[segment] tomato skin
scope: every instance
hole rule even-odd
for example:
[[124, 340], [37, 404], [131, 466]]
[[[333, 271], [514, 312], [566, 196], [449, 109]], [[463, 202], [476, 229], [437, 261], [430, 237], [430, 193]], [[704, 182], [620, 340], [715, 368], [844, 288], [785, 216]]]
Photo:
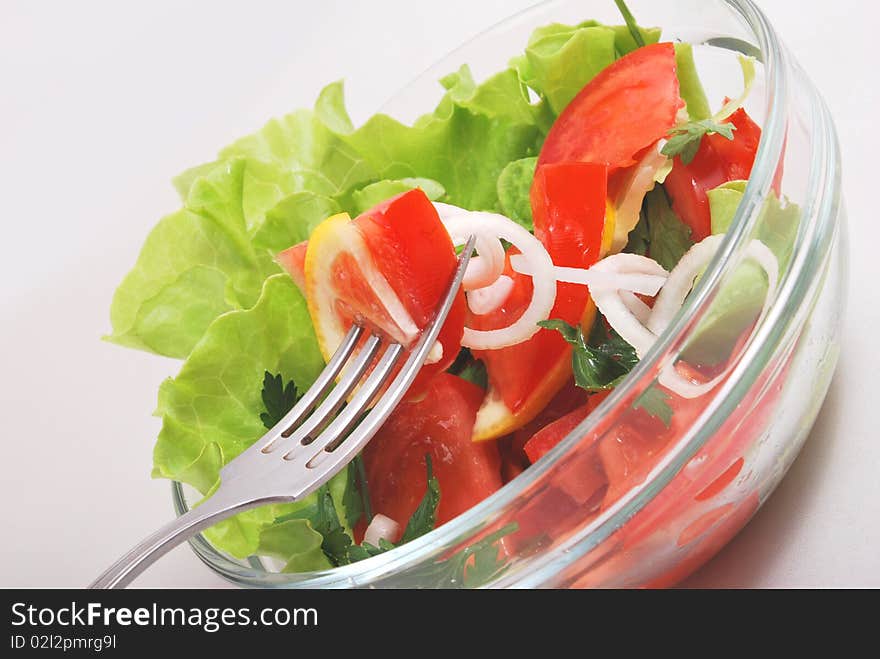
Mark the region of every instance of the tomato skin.
[[416, 324], [421, 326], [430, 322], [439, 303], [445, 296], [457, 265], [454, 246], [432, 203], [421, 189], [412, 189], [379, 204], [352, 220], [358, 227], [374, 260], [392, 288], [409, 312]]
[[728, 140], [723, 135], [712, 134], [705, 137], [708, 146], [724, 164], [725, 171], [729, 180], [747, 180], [750, 176], [761, 135], [761, 129], [748, 115], [743, 108], [739, 108], [728, 119], [735, 127], [734, 140]]
[[[370, 253], [384, 276], [418, 327], [422, 328], [430, 323], [447, 292], [458, 264], [453, 244], [432, 203], [423, 191], [417, 188], [403, 193], [386, 201], [363, 213], [353, 221], [358, 226]], [[423, 366], [419, 376], [421, 383], [433, 374], [443, 371], [451, 365], [460, 350], [465, 318], [466, 305], [463, 290], [459, 292], [437, 339], [443, 347], [443, 355], [440, 362]]]
[[691, 228], [693, 241], [698, 242], [711, 235], [711, 218], [707, 192], [728, 181], [749, 179], [762, 130], [753, 121], [741, 107], [730, 116], [729, 120], [735, 127], [733, 140], [729, 140], [722, 135], [712, 134], [703, 137], [693, 160], [685, 165], [677, 155], [674, 159], [672, 169], [664, 182], [664, 187], [671, 198], [673, 211]]
[[441, 495], [437, 513], [437, 525], [443, 524], [477, 504], [502, 486], [500, 458], [495, 442], [471, 442], [471, 435], [477, 411], [485, 394], [482, 388], [449, 373], [440, 373], [429, 382], [422, 400], [401, 403], [364, 450], [363, 454], [373, 511], [390, 517], [404, 527], [426, 492], [426, 454], [431, 456], [434, 473], [439, 481]]
[[606, 164], [612, 170], [635, 164], [635, 154], [666, 136], [675, 123], [677, 111], [685, 104], [680, 98], [673, 43], [658, 43], [639, 48], [616, 61], [596, 75], [578, 94], [557, 118], [548, 134], [539, 156], [538, 165], [568, 161], [580, 161]]
[[[535, 234], [546, 248], [555, 265], [586, 268], [594, 264], [599, 257], [605, 223], [607, 167], [579, 161], [538, 167], [530, 192]], [[515, 414], [537, 398], [545, 400], [533, 413], [538, 412], [571, 376], [570, 358], [571, 348], [556, 331], [542, 329], [528, 341], [497, 350], [474, 351], [474, 356], [484, 361], [493, 389], [499, 393], [507, 408]], [[520, 316], [531, 298], [532, 286], [530, 277], [513, 272], [508, 262], [506, 273], [514, 279], [514, 288], [508, 299], [498, 310], [486, 315], [469, 315], [468, 326], [486, 331], [508, 325]], [[550, 317], [576, 325], [580, 323], [590, 300], [586, 286], [560, 283], [557, 287], [557, 296]]]

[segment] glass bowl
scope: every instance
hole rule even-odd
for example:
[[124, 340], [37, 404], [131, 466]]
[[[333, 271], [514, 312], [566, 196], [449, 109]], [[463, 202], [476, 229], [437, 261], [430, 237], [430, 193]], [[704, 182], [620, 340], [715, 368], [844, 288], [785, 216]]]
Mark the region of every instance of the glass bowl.
[[[837, 360], [845, 289], [845, 241], [839, 153], [832, 119], [813, 85], [789, 54], [760, 10], [749, 0], [630, 1], [629, 5], [642, 24], [663, 26], [663, 39], [694, 42], [697, 60], [710, 100], [737, 95], [742, 85], [733, 52], [754, 55], [760, 62], [757, 80], [746, 107], [764, 130], [752, 174], [723, 244], [675, 320], [621, 386], [544, 458], [471, 510], [430, 533], [393, 551], [350, 565], [322, 572], [283, 574], [259, 556], [239, 561], [214, 549], [201, 535], [190, 542], [197, 555], [216, 572], [236, 584], [253, 587], [655, 587], [676, 584], [705, 562], [739, 531], [776, 487], [797, 454], [821, 406]], [[502, 68], [524, 46], [533, 28], [552, 22], [576, 23], [591, 18], [613, 24], [622, 22], [610, 0], [554, 0], [524, 11], [472, 39], [420, 76], [381, 110], [410, 121], [440, 99], [439, 77], [468, 62], [478, 80]], [[720, 337], [706, 332], [722, 299], [737, 294], [745, 253], [752, 240], [778, 232], [780, 214], [797, 223], [791, 253], [761, 315], [743, 332]], [[701, 362], [719, 362], [725, 375], [716, 387], [696, 398], [685, 399], [663, 387], [660, 381], [686, 357], [699, 353]], [[644, 410], [648, 401], [660, 396], [674, 412], [662, 425]], [[178, 515], [188, 508], [184, 489], [174, 483], [173, 498]]]

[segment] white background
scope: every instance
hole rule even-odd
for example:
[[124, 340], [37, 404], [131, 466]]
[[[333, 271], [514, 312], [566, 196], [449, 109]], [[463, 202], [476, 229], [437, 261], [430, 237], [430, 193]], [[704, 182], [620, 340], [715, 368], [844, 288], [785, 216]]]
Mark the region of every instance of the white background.
[[[344, 77], [355, 120], [362, 119], [407, 81], [466, 38], [529, 4], [533, 0], [447, 0], [435, 4], [403, 0], [295, 2], [32, 2], [3, 0], [0, 6], [0, 255], [0, 433], [0, 586], [82, 586], [131, 545], [172, 515], [168, 483], [149, 479], [152, 445], [160, 424], [151, 415], [159, 382], [176, 370], [176, 362], [103, 343], [112, 291], [133, 263], [150, 226], [178, 203], [168, 180], [185, 166], [212, 158], [218, 147], [260, 126], [268, 117], [311, 104], [323, 83]], [[686, 585], [739, 587], [880, 586], [880, 444], [877, 431], [877, 280], [880, 274], [877, 189], [878, 107], [875, 31], [879, 15], [875, 4], [857, 1], [762, 0], [763, 9], [829, 101], [840, 132], [852, 248], [849, 307], [841, 362], [828, 398], [807, 445], [779, 489], [745, 530]], [[167, 556], [135, 583], [153, 586], [217, 586], [224, 585], [183, 546]]]

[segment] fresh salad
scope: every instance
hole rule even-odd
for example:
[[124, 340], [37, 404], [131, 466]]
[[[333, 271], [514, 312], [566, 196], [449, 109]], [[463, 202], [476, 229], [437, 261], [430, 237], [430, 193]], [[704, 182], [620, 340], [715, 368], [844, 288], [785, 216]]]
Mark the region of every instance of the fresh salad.
[[[441, 80], [445, 94], [437, 107], [408, 126], [382, 114], [355, 128], [346, 111], [340, 82], [324, 87], [313, 109], [293, 112], [222, 149], [216, 160], [187, 170], [174, 180], [183, 207], [159, 221], [112, 301], [112, 342], [184, 360], [177, 376], [162, 383], [156, 413], [163, 421], [154, 452], [153, 476], [181, 481], [208, 497], [217, 486], [221, 468], [278, 422], [315, 379], [354, 321], [409, 348], [416, 342], [450, 284], [460, 246], [475, 235], [476, 249], [455, 304], [422, 370], [405, 398], [360, 456], [305, 501], [248, 510], [204, 532], [213, 546], [235, 557], [271, 556], [286, 573], [330, 569], [385, 552], [443, 525], [498, 490], [548, 453], [623, 380], [672, 321], [724, 238], [749, 178], [762, 131], [742, 107], [755, 76], [755, 61], [742, 55], [743, 91], [737, 98], [708, 99], [702, 88], [690, 43], [660, 42], [661, 29], [640, 27], [621, 1], [622, 26], [589, 22], [540, 26], [506, 69], [478, 84], [466, 65]], [[771, 230], [751, 242], [734, 284], [723, 290], [683, 359], [662, 371], [659, 384], [632, 404], [641, 416], [631, 430], [640, 440], [629, 445], [600, 441], [589, 469], [563, 487], [568, 508], [599, 510], [644, 478], [661, 446], [701, 410], [700, 399], [727, 376], [724, 352], [758, 322], [790, 255], [797, 219], [796, 207], [778, 199], [765, 210]], [[540, 534], [540, 519], [525, 528], [507, 528], [456, 558], [458, 569], [502, 569], [504, 548], [494, 541], [505, 535]], [[488, 560], [466, 557], [487, 550]]]

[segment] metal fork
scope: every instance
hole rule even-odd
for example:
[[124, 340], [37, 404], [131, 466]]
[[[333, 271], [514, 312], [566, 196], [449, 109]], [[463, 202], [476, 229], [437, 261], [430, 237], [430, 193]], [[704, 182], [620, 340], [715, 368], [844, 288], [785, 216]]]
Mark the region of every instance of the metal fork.
[[[400, 344], [384, 341], [377, 335], [370, 336], [352, 360], [357, 344], [367, 331], [359, 325], [354, 325], [315, 382], [284, 418], [260, 439], [221, 469], [219, 488], [204, 502], [152, 534], [123, 556], [92, 583], [89, 588], [124, 588], [153, 562], [179, 543], [221, 520], [240, 512], [265, 504], [294, 502], [314, 492], [349, 463], [375, 434], [400, 401], [425, 361], [453, 304], [474, 246], [472, 236], [461, 253], [453, 281], [433, 320], [425, 329], [406, 362], [384, 393], [376, 395], [391, 377], [406, 351]], [[381, 352], [373, 370], [367, 371]]]

